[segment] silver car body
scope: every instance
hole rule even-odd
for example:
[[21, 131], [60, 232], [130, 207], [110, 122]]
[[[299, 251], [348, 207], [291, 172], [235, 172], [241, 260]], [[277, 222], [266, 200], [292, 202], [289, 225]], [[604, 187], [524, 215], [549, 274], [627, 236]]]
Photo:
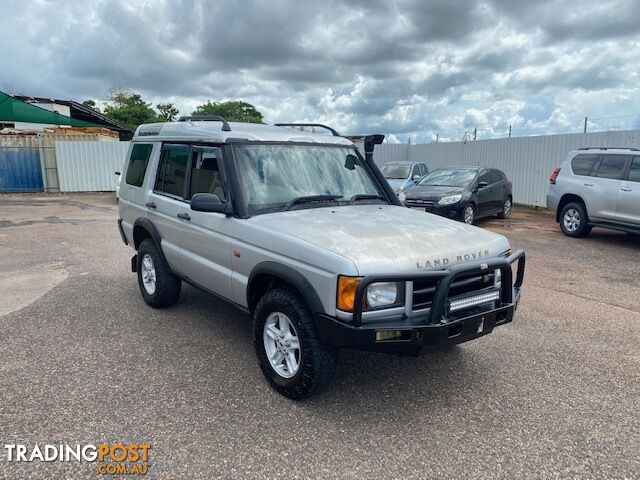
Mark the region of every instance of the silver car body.
[[[640, 167], [640, 152], [635, 148], [607, 148], [591, 148], [572, 151], [561, 165], [555, 181], [550, 184], [547, 196], [547, 207], [556, 211], [558, 216], [568, 201], [581, 201], [585, 206], [591, 225], [627, 230], [640, 229], [640, 183], [634, 174]], [[603, 171], [607, 160], [613, 165], [605, 175]], [[581, 165], [589, 167], [585, 170], [577, 170]], [[619, 168], [619, 175], [615, 172]]]
[[382, 166], [383, 174], [384, 174], [384, 166], [405, 166], [410, 167], [408, 175], [404, 178], [385, 178], [396, 194], [410, 190], [420, 178], [427, 174], [429, 170], [424, 162], [398, 161], [400, 162], [387, 162]]
[[[337, 276], [364, 276], [376, 274], [414, 274], [458, 264], [505, 256], [511, 246], [504, 236], [473, 226], [395, 205], [363, 204], [283, 211], [242, 218], [222, 214], [191, 211], [188, 202], [153, 192], [162, 142], [194, 142], [223, 143], [230, 138], [274, 142], [326, 143], [353, 147], [349, 140], [341, 137], [307, 133], [290, 128], [230, 123], [231, 132], [220, 131], [220, 123], [188, 122], [171, 123], [143, 125], [137, 129], [130, 148], [139, 143], [153, 145], [142, 185], [138, 187], [126, 183], [126, 165], [119, 193], [119, 209], [123, 234], [133, 247], [134, 225], [141, 218], [150, 220], [160, 233], [162, 250], [171, 269], [184, 277], [242, 307], [248, 308], [248, 285], [252, 272], [257, 265], [272, 262], [289, 267], [300, 273], [318, 295], [325, 314], [348, 320], [352, 315], [336, 309]], [[363, 313], [363, 318], [393, 316], [398, 317], [401, 311], [390, 309]], [[179, 219], [176, 215], [188, 212], [191, 217], [189, 222]], [[152, 209], [146, 206], [152, 203], [156, 206]]]

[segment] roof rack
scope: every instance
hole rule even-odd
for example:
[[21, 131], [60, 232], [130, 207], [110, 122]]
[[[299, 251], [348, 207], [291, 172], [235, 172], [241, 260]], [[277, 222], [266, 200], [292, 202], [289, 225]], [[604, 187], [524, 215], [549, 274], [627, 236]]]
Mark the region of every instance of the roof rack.
[[640, 149], [639, 148], [631, 147], [616, 147], [610, 146], [604, 147], [593, 146], [589, 147], [582, 147], [577, 149], [580, 150], [611, 150], [618, 149], [623, 150], [640, 151]]
[[328, 126], [322, 124], [316, 123], [276, 123], [275, 126], [286, 127], [316, 127], [323, 128], [331, 132], [333, 136], [341, 137], [341, 135], [334, 129]]
[[182, 116], [178, 118], [178, 122], [195, 121], [217, 121], [222, 122], [223, 126], [222, 127], [222, 131], [231, 131], [230, 127], [226, 120], [222, 116], [216, 115], [205, 115], [203, 116]]

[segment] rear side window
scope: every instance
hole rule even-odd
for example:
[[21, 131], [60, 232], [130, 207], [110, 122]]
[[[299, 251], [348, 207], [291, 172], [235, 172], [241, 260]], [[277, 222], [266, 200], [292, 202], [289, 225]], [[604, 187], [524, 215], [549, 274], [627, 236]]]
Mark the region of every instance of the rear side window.
[[612, 179], [621, 179], [624, 173], [628, 156], [620, 155], [604, 155], [597, 172], [597, 177]]
[[135, 143], [132, 148], [127, 169], [125, 182], [130, 185], [140, 187], [143, 182], [146, 170], [153, 146], [152, 144], [141, 144]]
[[161, 158], [155, 185], [155, 191], [164, 193], [178, 197], [183, 198], [184, 193], [186, 172], [188, 160], [188, 147], [185, 145], [164, 145], [162, 151]]
[[632, 161], [629, 172], [628, 179], [630, 181], [636, 182], [640, 182], [640, 156], [635, 156]]
[[572, 170], [575, 175], [581, 175], [586, 176], [590, 173], [593, 166], [599, 157], [599, 155], [595, 154], [583, 154], [575, 156], [572, 160], [571, 163]]

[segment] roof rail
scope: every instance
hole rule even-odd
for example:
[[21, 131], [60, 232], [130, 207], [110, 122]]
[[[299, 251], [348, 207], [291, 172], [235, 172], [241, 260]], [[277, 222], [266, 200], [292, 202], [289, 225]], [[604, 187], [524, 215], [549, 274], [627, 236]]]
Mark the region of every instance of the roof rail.
[[222, 131], [231, 131], [230, 127], [226, 120], [222, 116], [216, 115], [205, 115], [203, 116], [182, 116], [178, 118], [178, 122], [195, 121], [217, 121], [222, 122], [223, 126], [222, 127]]
[[640, 151], [640, 149], [639, 148], [631, 147], [618, 147], [610, 146], [604, 147], [593, 146], [589, 147], [582, 147], [577, 149], [580, 150], [609, 150], [618, 149], [623, 150]]
[[286, 127], [316, 127], [323, 128], [331, 132], [333, 136], [341, 137], [341, 135], [334, 129], [328, 126], [322, 124], [316, 123], [276, 123], [275, 126]]

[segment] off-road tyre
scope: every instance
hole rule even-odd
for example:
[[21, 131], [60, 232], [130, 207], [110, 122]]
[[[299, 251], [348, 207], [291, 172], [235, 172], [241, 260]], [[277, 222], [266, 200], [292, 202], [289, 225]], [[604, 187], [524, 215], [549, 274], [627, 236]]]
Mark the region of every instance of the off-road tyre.
[[[276, 288], [266, 292], [257, 303], [253, 315], [253, 327], [254, 343], [258, 360], [261, 370], [272, 387], [281, 394], [293, 400], [300, 400], [321, 392], [332, 383], [336, 375], [338, 364], [338, 350], [321, 342], [316, 331], [311, 311], [301, 296], [290, 288]], [[284, 378], [276, 372], [267, 356], [264, 338], [264, 327], [268, 317], [275, 312], [280, 312], [285, 314], [293, 325], [297, 334], [300, 345], [300, 358], [297, 372], [292, 378]]]
[[[181, 279], [171, 272], [163, 257], [152, 239], [146, 239], [139, 245], [137, 256], [137, 274], [138, 284], [143, 298], [148, 305], [154, 308], [165, 308], [175, 304], [179, 298], [181, 290]], [[143, 278], [143, 260], [146, 254], [151, 258], [155, 272], [155, 291], [151, 294], [145, 288]]]

